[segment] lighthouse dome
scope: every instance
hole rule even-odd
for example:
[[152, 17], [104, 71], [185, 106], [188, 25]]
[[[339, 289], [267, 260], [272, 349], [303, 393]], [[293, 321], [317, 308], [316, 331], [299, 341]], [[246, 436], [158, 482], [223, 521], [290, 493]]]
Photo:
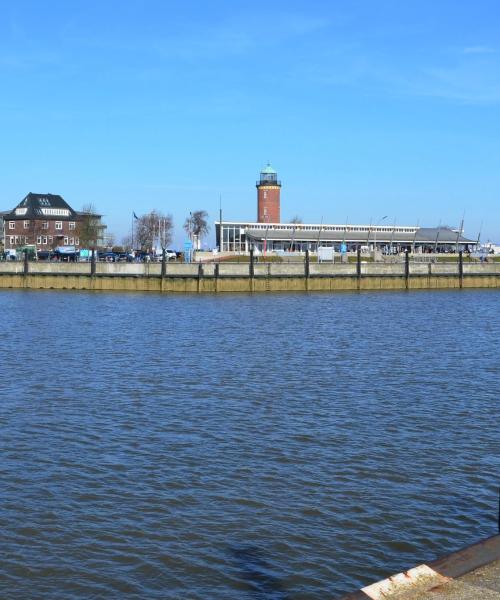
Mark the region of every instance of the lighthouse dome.
[[262, 174], [271, 175], [276, 175], [277, 173], [278, 172], [274, 169], [273, 168], [269, 162], [268, 162], [267, 166], [261, 171]]

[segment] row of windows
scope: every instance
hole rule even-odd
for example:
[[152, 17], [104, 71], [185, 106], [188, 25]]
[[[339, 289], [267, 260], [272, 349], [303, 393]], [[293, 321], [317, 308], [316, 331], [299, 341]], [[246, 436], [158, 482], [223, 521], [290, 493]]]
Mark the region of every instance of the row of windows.
[[[9, 241], [11, 246], [24, 243], [24, 245], [28, 243], [28, 236], [17, 236], [9, 236]], [[52, 244], [54, 239], [53, 236], [37, 236], [36, 241], [37, 245], [43, 245]], [[79, 238], [69, 237], [64, 237], [63, 244], [66, 245], [79, 245]]]
[[361, 232], [381, 232], [390, 233], [394, 232], [399, 233], [415, 233], [417, 227], [402, 227], [380, 226], [342, 226], [336, 225], [332, 226], [326, 225], [322, 226], [318, 225], [288, 224], [280, 224], [277, 226], [270, 226], [266, 224], [260, 223], [241, 224], [237, 223], [223, 223], [223, 230], [227, 227], [234, 227], [247, 228], [261, 230], [285, 230], [320, 231]]
[[[63, 223], [60, 221], [55, 221], [55, 230], [63, 230]], [[42, 229], [49, 229], [49, 221], [42, 221], [41, 226]], [[9, 221], [9, 229], [14, 230], [16, 227], [16, 221]], [[29, 229], [30, 225], [30, 221], [26, 219], [23, 223], [24, 229]], [[69, 222], [69, 230], [75, 230], [76, 226], [76, 222]]]
[[[37, 245], [45, 245], [50, 244], [54, 241], [52, 236], [38, 236], [37, 239]], [[63, 244], [66, 245], [79, 245], [79, 238], [69, 237], [64, 237]]]
[[25, 236], [19, 236], [15, 235], [17, 236], [10, 236], [10, 246], [24, 243], [25, 245], [28, 241], [28, 238]]
[[70, 212], [68, 209], [48, 208], [42, 208], [41, 210], [43, 215], [62, 216], [69, 216]]

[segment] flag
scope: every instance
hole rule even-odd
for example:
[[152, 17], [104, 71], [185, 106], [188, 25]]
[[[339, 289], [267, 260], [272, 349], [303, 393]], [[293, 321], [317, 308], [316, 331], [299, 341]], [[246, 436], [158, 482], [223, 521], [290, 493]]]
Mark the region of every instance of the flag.
[[140, 218], [135, 214], [137, 213], [133, 212], [133, 217], [137, 220]]

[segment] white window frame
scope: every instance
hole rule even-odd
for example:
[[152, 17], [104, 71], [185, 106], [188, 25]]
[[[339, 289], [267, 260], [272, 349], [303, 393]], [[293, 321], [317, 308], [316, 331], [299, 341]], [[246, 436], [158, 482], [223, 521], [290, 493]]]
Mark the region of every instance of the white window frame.
[[47, 221], [42, 221], [42, 229], [49, 229], [49, 222]]
[[15, 221], [9, 221], [9, 228], [10, 230], [14, 230], [15, 228]]
[[30, 226], [30, 222], [29, 220], [25, 220], [23, 223], [23, 225], [24, 229], [28, 229]]
[[69, 222], [69, 230], [75, 230], [76, 227], [76, 223], [74, 222]]
[[63, 228], [63, 226], [62, 221], [55, 221], [55, 230], [62, 230]]

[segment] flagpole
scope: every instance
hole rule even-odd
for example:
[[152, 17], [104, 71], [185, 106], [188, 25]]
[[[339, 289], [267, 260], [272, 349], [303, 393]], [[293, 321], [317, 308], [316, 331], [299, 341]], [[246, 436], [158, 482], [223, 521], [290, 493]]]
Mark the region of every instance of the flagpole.
[[132, 212], [132, 230], [131, 243], [132, 247], [131, 250], [134, 251], [134, 212]]

